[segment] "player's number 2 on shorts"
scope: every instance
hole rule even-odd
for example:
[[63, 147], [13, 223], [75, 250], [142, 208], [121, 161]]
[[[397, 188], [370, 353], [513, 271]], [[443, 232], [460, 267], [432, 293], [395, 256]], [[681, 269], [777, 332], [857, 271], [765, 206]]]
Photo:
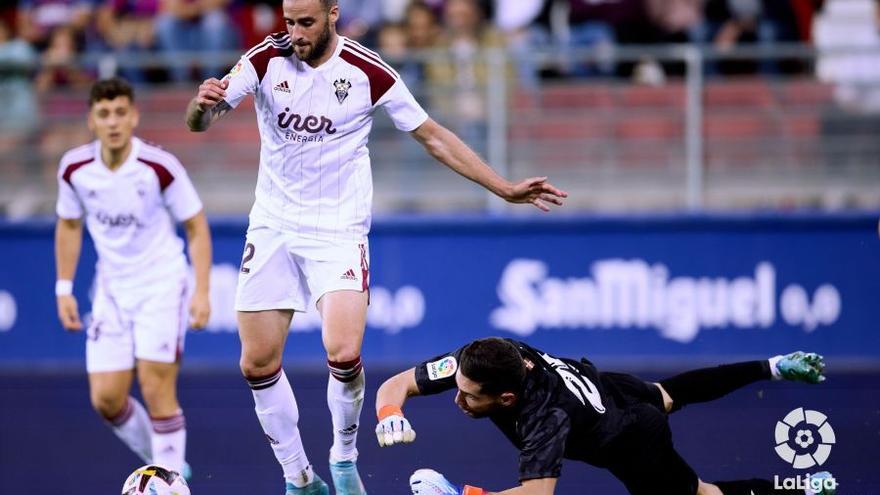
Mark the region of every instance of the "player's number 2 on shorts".
[[250, 268], [245, 265], [254, 257], [255, 249], [254, 245], [248, 242], [245, 247], [244, 253], [241, 264], [240, 269], [241, 273], [245, 273], [246, 274], [250, 272]]

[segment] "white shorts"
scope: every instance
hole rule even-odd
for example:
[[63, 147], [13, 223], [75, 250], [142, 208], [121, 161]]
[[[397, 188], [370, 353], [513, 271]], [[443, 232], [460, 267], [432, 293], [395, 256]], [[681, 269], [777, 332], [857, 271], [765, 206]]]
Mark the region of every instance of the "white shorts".
[[183, 351], [185, 334], [188, 323], [189, 284], [187, 275], [180, 278], [147, 284], [136, 290], [114, 290], [112, 283], [102, 282], [100, 276], [96, 280], [95, 294], [92, 310], [92, 318], [87, 330], [86, 364], [88, 373], [129, 370], [134, 368], [136, 359], [166, 363], [173, 363], [178, 361]]
[[324, 241], [302, 238], [293, 233], [288, 233], [262, 226], [253, 226], [248, 229], [236, 293], [235, 310], [240, 311], [258, 311], [276, 309], [284, 309], [305, 312], [310, 301], [317, 302], [326, 293], [340, 290], [367, 291], [369, 287], [369, 250], [367, 241]]

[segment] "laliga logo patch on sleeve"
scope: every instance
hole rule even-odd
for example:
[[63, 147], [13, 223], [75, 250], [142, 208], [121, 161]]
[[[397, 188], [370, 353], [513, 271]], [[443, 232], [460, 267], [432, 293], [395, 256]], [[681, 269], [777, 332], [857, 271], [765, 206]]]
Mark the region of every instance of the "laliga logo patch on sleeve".
[[427, 367], [428, 376], [431, 381], [447, 378], [454, 375], [457, 369], [457, 362], [454, 356], [448, 356], [437, 361], [429, 363]]
[[242, 62], [240, 61], [232, 68], [227, 76], [227, 78], [231, 78], [237, 75], [242, 69]]

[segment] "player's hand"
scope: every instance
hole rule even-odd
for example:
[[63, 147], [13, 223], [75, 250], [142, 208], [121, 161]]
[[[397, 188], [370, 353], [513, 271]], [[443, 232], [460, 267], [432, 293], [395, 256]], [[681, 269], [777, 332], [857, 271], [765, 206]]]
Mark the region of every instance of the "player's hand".
[[200, 86], [196, 99], [199, 108], [202, 112], [206, 112], [221, 102], [225, 97], [229, 83], [227, 79], [219, 80], [215, 78], [206, 79]]
[[436, 471], [431, 469], [417, 469], [411, 476], [409, 481], [412, 495], [461, 495], [461, 490], [446, 479], [443, 475]]
[[191, 297], [190, 308], [190, 327], [196, 330], [203, 329], [207, 324], [209, 320], [211, 310], [209, 296], [207, 292], [198, 291]]
[[568, 196], [568, 193], [555, 187], [547, 181], [548, 177], [532, 177], [513, 185], [511, 189], [504, 198], [507, 201], [513, 203], [529, 203], [545, 212], [550, 210], [548, 203], [560, 206], [564, 203], [562, 200]]
[[382, 447], [403, 443], [410, 443], [415, 440], [416, 434], [409, 422], [404, 416], [399, 407], [389, 405], [381, 408], [378, 416], [379, 422], [376, 428], [376, 433], [379, 445]]
[[69, 331], [78, 331], [82, 330], [82, 323], [79, 314], [77, 301], [73, 295], [62, 295], [57, 297], [57, 304], [59, 320], [64, 328]]

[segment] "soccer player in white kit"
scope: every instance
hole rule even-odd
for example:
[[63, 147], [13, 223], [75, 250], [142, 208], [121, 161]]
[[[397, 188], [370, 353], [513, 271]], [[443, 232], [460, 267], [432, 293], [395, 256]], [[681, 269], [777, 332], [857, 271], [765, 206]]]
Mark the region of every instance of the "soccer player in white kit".
[[364, 395], [364, 374], [360, 358], [368, 301], [369, 265], [368, 233], [371, 219], [372, 182], [367, 144], [374, 110], [382, 106], [398, 129], [409, 132], [433, 157], [465, 177], [478, 183], [511, 203], [530, 203], [543, 210], [550, 210], [546, 203], [561, 205], [565, 194], [539, 176], [514, 184], [500, 177], [455, 135], [429, 118], [396, 73], [377, 54], [335, 32], [339, 9], [336, 0], [283, 0], [282, 11], [288, 31], [271, 35], [243, 55], [237, 65], [222, 80], [207, 79], [187, 108], [186, 122], [192, 131], [203, 131], [252, 93], [262, 142], [255, 204], [252, 209], [237, 288], [236, 305], [242, 349], [240, 367], [253, 392], [257, 416], [283, 470], [287, 495], [328, 493], [328, 487], [312, 470], [299, 434], [297, 403], [282, 366], [282, 353], [294, 311], [302, 312], [313, 298], [322, 317], [322, 335], [330, 372], [327, 395], [333, 426], [330, 469], [337, 495], [358, 495], [366, 493], [356, 468], [356, 436]]
[[[91, 89], [88, 125], [98, 138], [94, 142], [69, 150], [61, 160], [58, 175], [57, 223], [55, 244], [57, 271], [56, 293], [60, 321], [66, 330], [81, 331], [83, 327], [72, 288], [82, 242], [83, 218], [98, 253], [91, 323], [87, 327], [86, 360], [92, 406], [120, 439], [145, 462], [163, 465], [188, 476], [185, 454], [186, 433], [184, 416], [176, 396], [176, 383], [187, 324], [197, 329], [206, 326], [210, 312], [208, 290], [211, 255], [210, 233], [201, 202], [183, 167], [173, 155], [132, 135], [139, 119], [131, 86], [121, 78], [96, 82]], [[182, 240], [176, 235], [174, 221], [183, 222], [194, 270], [195, 288], [191, 284]], [[135, 368], [147, 409], [129, 395]]]

